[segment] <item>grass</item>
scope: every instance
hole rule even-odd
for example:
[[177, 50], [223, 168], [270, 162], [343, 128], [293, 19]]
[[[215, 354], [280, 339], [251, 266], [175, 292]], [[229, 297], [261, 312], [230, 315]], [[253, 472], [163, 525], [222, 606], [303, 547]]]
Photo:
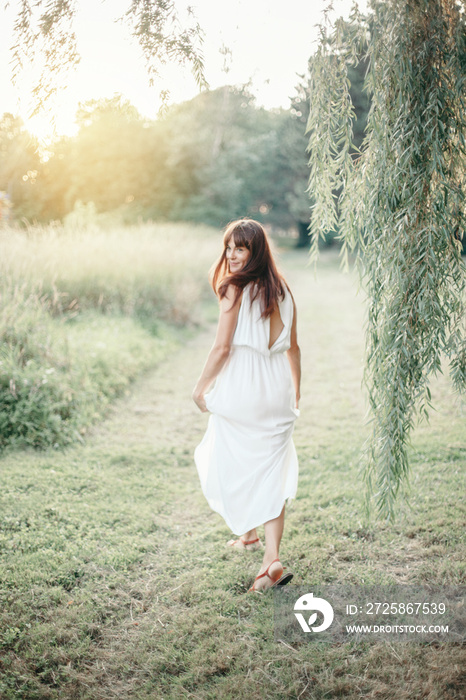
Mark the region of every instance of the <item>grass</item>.
[[[207, 418], [196, 411], [189, 396], [214, 335], [212, 329], [199, 335], [135, 384], [131, 393], [113, 407], [107, 420], [91, 430], [84, 444], [58, 451], [7, 453], [0, 462], [2, 477], [0, 536], [0, 694], [2, 698], [104, 700], [113, 698], [177, 700], [181, 698], [275, 700], [286, 698], [322, 700], [330, 698], [459, 699], [465, 694], [464, 648], [452, 644], [346, 643], [322, 648], [307, 644], [289, 645], [274, 641], [272, 597], [244, 595], [260, 564], [260, 554], [243, 554], [225, 549], [229, 533], [221, 519], [210, 511], [201, 494], [191, 455], [205, 428]], [[412, 472], [410, 505], [401, 505], [395, 525], [365, 519], [357, 461], [366, 435], [364, 395], [361, 391], [363, 300], [355, 295], [354, 278], [340, 274], [333, 253], [321, 259], [317, 281], [305, 266], [305, 255], [288, 252], [284, 265], [298, 305], [300, 341], [303, 354], [303, 396], [295, 436], [300, 462], [299, 495], [288, 511], [282, 554], [300, 587], [324, 582], [464, 584], [464, 475], [466, 434], [461, 406], [451, 394], [447, 378], [438, 377], [431, 386], [436, 413], [416, 430], [411, 451]]]
[[219, 237], [210, 229], [188, 225], [146, 225], [106, 231], [90, 226], [69, 229], [57, 226], [0, 230], [0, 291], [0, 449], [9, 446], [61, 446], [79, 438], [91, 423], [100, 418], [111, 400], [126, 390], [130, 382], [173, 350], [179, 335], [173, 328], [193, 328], [199, 321], [199, 307], [208, 287], [206, 269], [218, 252]]
[[105, 312], [144, 317], [155, 315], [163, 320], [182, 324], [190, 321], [207, 288], [206, 271], [221, 247], [219, 233], [208, 227], [189, 224], [162, 224], [147, 223], [126, 227], [115, 227], [107, 230], [91, 225], [67, 228], [60, 225], [34, 226], [26, 230], [6, 228], [0, 230], [0, 244], [2, 251], [0, 262], [0, 288], [21, 288], [26, 293], [37, 294], [53, 314], [93, 309]]

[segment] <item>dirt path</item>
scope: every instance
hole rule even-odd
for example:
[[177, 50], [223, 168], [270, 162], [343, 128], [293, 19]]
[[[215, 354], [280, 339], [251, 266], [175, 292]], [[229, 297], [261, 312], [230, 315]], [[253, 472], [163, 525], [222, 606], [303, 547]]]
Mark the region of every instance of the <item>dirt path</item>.
[[135, 447], [139, 449], [144, 447], [157, 448], [175, 446], [191, 446], [202, 433], [206, 420], [191, 401], [191, 391], [200, 372], [207, 353], [212, 341], [215, 327], [211, 326], [175, 352], [154, 370], [135, 383], [129, 396], [116, 402], [108, 419], [98, 428], [94, 430], [92, 441], [96, 447], [111, 441], [114, 446], [121, 445], [122, 450], [127, 451]]

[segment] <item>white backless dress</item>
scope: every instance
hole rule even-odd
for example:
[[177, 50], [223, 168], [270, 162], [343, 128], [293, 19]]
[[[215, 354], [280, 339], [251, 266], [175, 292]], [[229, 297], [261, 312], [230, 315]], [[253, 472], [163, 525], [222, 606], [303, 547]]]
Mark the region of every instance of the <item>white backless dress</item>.
[[295, 407], [295, 395], [290, 366], [285, 351], [289, 348], [294, 309], [290, 292], [285, 287], [285, 297], [278, 305], [284, 329], [269, 350], [270, 319], [262, 319], [260, 298], [251, 302], [253, 283], [244, 288], [230, 355], [215, 382], [213, 389], [205, 395], [206, 405], [211, 414], [206, 432], [194, 455], [202, 489], [210, 507], [221, 515], [234, 534], [240, 535], [280, 515], [285, 502], [296, 495], [298, 476], [298, 462], [292, 435], [295, 421], [300, 412]]

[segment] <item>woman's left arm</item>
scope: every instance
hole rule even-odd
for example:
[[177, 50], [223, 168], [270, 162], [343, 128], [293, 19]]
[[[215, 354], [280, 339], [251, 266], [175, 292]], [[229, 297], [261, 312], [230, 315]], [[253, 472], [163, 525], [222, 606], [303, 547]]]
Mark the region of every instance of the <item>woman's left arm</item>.
[[241, 295], [235, 303], [236, 289], [233, 285], [229, 285], [227, 292], [224, 298], [220, 300], [220, 312], [216, 336], [214, 343], [210, 351], [200, 377], [193, 391], [192, 398], [202, 412], [207, 412], [204, 396], [218, 375], [225, 364], [229, 356], [232, 342], [237, 323], [241, 300]]
[[296, 396], [296, 408], [298, 408], [300, 397], [301, 371], [301, 353], [297, 338], [297, 315], [295, 302], [293, 298], [293, 317], [290, 341], [290, 347], [287, 351], [288, 360], [290, 364], [292, 377]]

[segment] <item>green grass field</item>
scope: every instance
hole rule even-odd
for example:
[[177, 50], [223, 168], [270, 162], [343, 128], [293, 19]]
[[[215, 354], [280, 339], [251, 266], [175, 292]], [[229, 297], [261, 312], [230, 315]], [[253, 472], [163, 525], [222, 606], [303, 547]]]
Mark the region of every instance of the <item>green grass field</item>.
[[[207, 424], [189, 397], [213, 338], [214, 328], [211, 324], [134, 383], [130, 393], [115, 401], [108, 417], [89, 430], [84, 443], [61, 450], [7, 452], [0, 461], [2, 476], [0, 528], [0, 696], [6, 700], [113, 700], [176, 700], [180, 698], [260, 700], [351, 698], [455, 700], [465, 696], [464, 647], [452, 644], [384, 643], [347, 643], [322, 647], [273, 641], [273, 597], [245, 593], [260, 565], [260, 553], [238, 553], [224, 547], [230, 534], [220, 517], [210, 511], [200, 491], [192, 454]], [[295, 435], [300, 464], [298, 496], [288, 511], [281, 559], [295, 574], [293, 585], [305, 586], [323, 582], [457, 584], [465, 582], [464, 509], [464, 471], [466, 460], [465, 409], [451, 391], [448, 377], [438, 377], [431, 385], [435, 413], [415, 431], [410, 452], [412, 468], [409, 501], [401, 505], [394, 525], [365, 518], [358, 459], [368, 430], [365, 426], [366, 405], [362, 385], [364, 301], [352, 274], [342, 274], [333, 251], [322, 256], [316, 278], [303, 253], [287, 252], [281, 261], [297, 301], [300, 341], [303, 357], [303, 395]], [[205, 311], [211, 319], [216, 311], [214, 300]]]

